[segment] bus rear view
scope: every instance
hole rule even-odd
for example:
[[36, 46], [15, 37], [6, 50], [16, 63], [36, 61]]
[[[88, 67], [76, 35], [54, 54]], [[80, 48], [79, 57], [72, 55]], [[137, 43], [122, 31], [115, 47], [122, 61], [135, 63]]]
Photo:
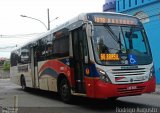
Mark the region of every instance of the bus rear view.
[[[140, 94], [154, 92], [155, 90], [155, 76], [152, 56], [147, 37], [145, 31], [141, 22], [137, 18], [125, 15], [107, 14], [99, 14], [93, 13], [95, 14], [89, 14], [88, 17], [93, 23], [92, 40], [91, 38], [93, 51], [95, 65], [97, 72], [94, 76], [100, 77], [98, 79], [94, 79], [93, 91], [90, 91], [91, 88], [89, 84], [88, 87], [88, 95], [92, 95], [93, 97], [100, 98], [116, 98], [121, 96], [140, 95]], [[88, 78], [88, 84], [91, 82]]]

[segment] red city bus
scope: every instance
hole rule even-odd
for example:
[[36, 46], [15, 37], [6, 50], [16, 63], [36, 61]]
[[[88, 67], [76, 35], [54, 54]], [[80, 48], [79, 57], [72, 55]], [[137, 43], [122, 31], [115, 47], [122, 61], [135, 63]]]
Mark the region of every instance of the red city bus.
[[135, 17], [130, 16], [122, 14], [112, 13], [86, 13], [80, 15], [58, 27], [47, 32], [40, 36], [35, 40], [30, 42], [15, 50], [11, 54], [11, 80], [15, 83], [21, 85], [24, 90], [29, 87], [43, 90], [50, 91], [58, 92], [64, 102], [70, 102], [72, 95], [86, 96], [87, 97], [94, 98], [115, 99], [123, 96], [140, 95], [146, 93], [150, 93], [155, 91], [155, 76], [152, 56], [147, 37], [145, 31], [141, 22]]

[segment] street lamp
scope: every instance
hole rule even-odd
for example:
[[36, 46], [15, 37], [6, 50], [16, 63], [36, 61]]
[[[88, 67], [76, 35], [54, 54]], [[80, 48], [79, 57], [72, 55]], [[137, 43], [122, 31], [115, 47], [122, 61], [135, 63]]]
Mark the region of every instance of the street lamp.
[[48, 30], [50, 30], [50, 23], [55, 20], [59, 18], [60, 17], [58, 17], [54, 18], [54, 19], [50, 21], [49, 19], [48, 21]]
[[24, 15], [19, 15], [22, 17], [28, 18], [39, 21], [39, 22], [43, 24], [46, 29], [48, 30], [47, 25], [46, 27], [45, 23], [38, 19]]
[[[46, 29], [49, 30], [50, 30], [50, 22], [51, 24], [49, 13], [49, 9], [47, 9], [48, 21], [48, 28], [45, 23], [40, 20], [36, 18], [30, 17], [25, 15], [21, 15], [19, 16], [24, 17], [36, 20], [43, 24]], [[56, 18], [51, 21], [53, 21], [59, 18], [60, 17], [56, 17]]]
[[51, 22], [59, 18], [60, 17], [56, 17], [56, 18], [50, 21]]

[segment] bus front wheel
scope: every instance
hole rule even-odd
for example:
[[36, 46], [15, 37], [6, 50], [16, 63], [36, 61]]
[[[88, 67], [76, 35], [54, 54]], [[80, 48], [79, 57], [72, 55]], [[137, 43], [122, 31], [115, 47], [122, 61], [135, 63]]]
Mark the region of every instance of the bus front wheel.
[[72, 97], [71, 93], [71, 89], [69, 84], [67, 80], [68, 79], [62, 79], [59, 85], [59, 93], [62, 100], [63, 101], [66, 103], [70, 103], [71, 101], [71, 97]]
[[106, 100], [110, 101], [116, 101], [118, 97], [111, 97]]

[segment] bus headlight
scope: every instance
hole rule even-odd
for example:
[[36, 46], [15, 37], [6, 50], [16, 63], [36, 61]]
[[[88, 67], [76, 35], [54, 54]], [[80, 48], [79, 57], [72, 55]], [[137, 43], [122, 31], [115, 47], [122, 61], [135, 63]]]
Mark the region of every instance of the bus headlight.
[[150, 72], [149, 79], [150, 79], [155, 76], [155, 72], [154, 67], [153, 65], [150, 70]]
[[111, 82], [108, 76], [105, 71], [101, 70], [102, 69], [97, 69], [99, 74], [100, 80], [102, 80], [104, 82], [111, 83]]

